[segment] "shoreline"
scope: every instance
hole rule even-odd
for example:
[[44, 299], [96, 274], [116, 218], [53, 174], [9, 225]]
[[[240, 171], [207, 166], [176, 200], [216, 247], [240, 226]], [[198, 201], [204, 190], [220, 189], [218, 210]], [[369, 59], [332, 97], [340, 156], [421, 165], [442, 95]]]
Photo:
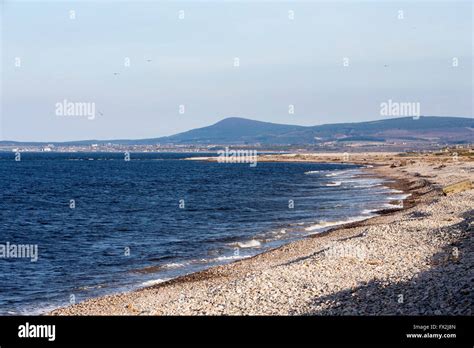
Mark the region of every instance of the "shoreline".
[[[363, 163], [374, 167], [362, 169], [367, 175], [391, 180], [383, 185], [411, 194], [403, 200], [403, 208], [393, 209], [383, 209], [375, 212], [376, 216], [362, 220], [336, 226], [322, 232], [304, 237], [250, 257], [174, 278], [155, 285], [148, 286], [128, 292], [92, 298], [77, 304], [59, 308], [44, 315], [128, 315], [211, 314], [299, 314], [307, 312], [294, 309], [274, 312], [271, 308], [267, 308], [262, 312], [251, 308], [243, 311], [227, 310], [226, 301], [216, 301], [218, 305], [209, 306], [204, 310], [199, 306], [186, 305], [193, 298], [193, 292], [203, 291], [208, 294], [200, 300], [208, 303], [207, 299], [214, 296], [215, 289], [223, 286], [222, 282], [237, 281], [252, 275], [270, 270], [274, 267], [285, 265], [282, 261], [286, 260], [291, 265], [300, 263], [307, 259], [324, 253], [335, 245], [352, 241], [363, 238], [367, 235], [367, 231], [360, 231], [383, 223], [387, 219], [397, 220], [397, 216], [405, 212], [418, 207], [421, 203], [430, 204], [440, 197], [440, 191], [436, 184], [412, 173], [404, 172], [398, 168], [389, 167], [386, 163]], [[352, 255], [342, 255], [340, 259], [358, 258], [357, 248], [353, 247]], [[238, 298], [243, 292], [228, 287], [227, 292], [237, 291]], [[303, 162], [309, 162], [306, 157]], [[371, 263], [376, 265], [377, 261]]]

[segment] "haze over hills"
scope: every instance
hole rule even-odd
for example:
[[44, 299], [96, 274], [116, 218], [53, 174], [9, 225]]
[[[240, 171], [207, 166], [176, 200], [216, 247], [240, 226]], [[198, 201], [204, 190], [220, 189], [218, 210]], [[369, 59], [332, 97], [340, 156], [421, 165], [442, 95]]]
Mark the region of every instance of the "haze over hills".
[[375, 142], [404, 141], [432, 142], [453, 144], [470, 143], [474, 142], [474, 118], [422, 116], [417, 119], [410, 117], [395, 118], [366, 122], [329, 124], [314, 126], [285, 125], [259, 121], [236, 117], [227, 118], [209, 126], [192, 130], [166, 137], [133, 140], [129, 139], [107, 140], [90, 140], [53, 143], [36, 143], [5, 141], [0, 141], [1, 145], [38, 145], [43, 144], [76, 145], [104, 144], [109, 143], [121, 145], [143, 145], [164, 144], [187, 145], [223, 144], [233, 145], [243, 144], [290, 145], [315, 144], [326, 142], [370, 141]]

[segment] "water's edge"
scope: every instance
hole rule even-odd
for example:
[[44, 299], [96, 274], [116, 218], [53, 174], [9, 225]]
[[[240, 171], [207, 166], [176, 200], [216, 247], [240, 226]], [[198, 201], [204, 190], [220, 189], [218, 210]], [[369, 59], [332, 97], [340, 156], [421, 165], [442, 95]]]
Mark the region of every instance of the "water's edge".
[[[304, 236], [301, 236], [292, 240], [287, 240], [277, 246], [263, 250], [252, 255], [233, 259], [231, 258], [216, 264], [209, 265], [199, 270], [181, 274], [175, 277], [166, 279], [157, 279], [137, 285], [135, 288], [125, 291], [116, 290], [102, 295], [89, 297], [77, 303], [85, 302], [89, 300], [122, 294], [126, 294], [159, 287], [185, 282], [192, 280], [198, 279], [208, 271], [220, 267], [226, 267], [235, 263], [248, 261], [264, 254], [270, 253], [307, 238], [315, 238], [326, 235], [341, 229], [349, 227], [362, 226], [369, 221], [378, 217], [382, 214], [385, 215], [393, 214], [403, 208], [405, 202], [413, 199], [402, 179], [390, 177], [377, 172], [373, 169], [373, 165], [365, 166], [360, 166], [360, 164], [353, 164], [363, 171], [370, 174], [371, 177], [381, 179], [385, 181], [383, 186], [387, 188], [395, 189], [403, 193], [404, 198], [401, 199], [401, 207], [397, 207], [390, 209], [382, 208], [373, 212], [373, 214], [363, 218], [345, 222], [325, 228], [319, 230], [315, 233], [310, 233]], [[61, 308], [65, 308], [73, 305], [68, 304], [63, 306], [56, 306], [53, 308], [49, 308], [38, 313], [29, 313], [26, 315], [48, 315], [52, 311]], [[327, 163], [325, 162], [314, 162], [317, 163]]]

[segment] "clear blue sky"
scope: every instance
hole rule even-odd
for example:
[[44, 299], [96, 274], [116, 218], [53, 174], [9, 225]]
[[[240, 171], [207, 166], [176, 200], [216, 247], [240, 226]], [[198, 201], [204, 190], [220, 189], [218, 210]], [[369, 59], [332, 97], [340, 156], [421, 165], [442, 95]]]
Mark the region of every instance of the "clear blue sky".
[[[380, 119], [380, 103], [389, 100], [421, 103], [421, 115], [443, 115], [472, 117], [472, 57], [473, 1], [330, 1], [283, 2], [271, 1], [198, 2], [136, 1], [6, 1], [2, 5], [2, 115], [0, 140], [53, 141], [89, 139], [144, 138], [168, 135], [214, 123], [226, 117], [237, 116], [279, 123], [310, 125], [339, 122], [352, 122]], [[94, 102], [99, 115], [93, 121], [83, 117], [57, 117], [54, 104], [65, 99], [75, 102]], [[288, 114], [288, 104], [295, 105], [295, 114]], [[240, 68], [233, 67], [234, 57], [240, 58]], [[459, 66], [453, 69], [452, 58], [458, 57]], [[125, 56], [130, 58], [131, 67], [124, 67]], [[349, 67], [343, 67], [343, 57], [349, 57]], [[180, 103], [185, 105], [185, 114], [178, 113]], [[294, 10], [294, 21], [288, 18], [288, 10]], [[15, 57], [21, 58], [21, 67], [15, 67]], [[69, 10], [75, 10], [76, 18], [71, 20]], [[184, 19], [178, 19], [180, 9], [184, 11]], [[404, 19], [398, 19], [399, 10], [403, 11]]]

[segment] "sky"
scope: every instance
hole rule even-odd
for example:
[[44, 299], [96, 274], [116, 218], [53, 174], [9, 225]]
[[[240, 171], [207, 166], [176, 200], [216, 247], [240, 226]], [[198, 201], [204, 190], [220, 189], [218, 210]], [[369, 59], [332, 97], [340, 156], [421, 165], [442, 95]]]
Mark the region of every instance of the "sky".
[[[243, 117], [269, 122], [304, 125], [375, 120], [388, 117], [380, 113], [381, 103], [389, 101], [419, 103], [422, 115], [456, 116], [473, 117], [473, 88], [473, 6], [472, 1], [302, 1], [298, 2], [268, 1], [30, 1], [1, 0], [1, 100], [0, 139], [23, 141], [62, 141], [88, 139], [134, 139], [164, 136], [212, 124], [227, 117]], [[86, 103], [94, 117], [77, 108], [69, 114], [58, 113], [58, 103], [64, 105], [64, 101], [71, 103]]]

